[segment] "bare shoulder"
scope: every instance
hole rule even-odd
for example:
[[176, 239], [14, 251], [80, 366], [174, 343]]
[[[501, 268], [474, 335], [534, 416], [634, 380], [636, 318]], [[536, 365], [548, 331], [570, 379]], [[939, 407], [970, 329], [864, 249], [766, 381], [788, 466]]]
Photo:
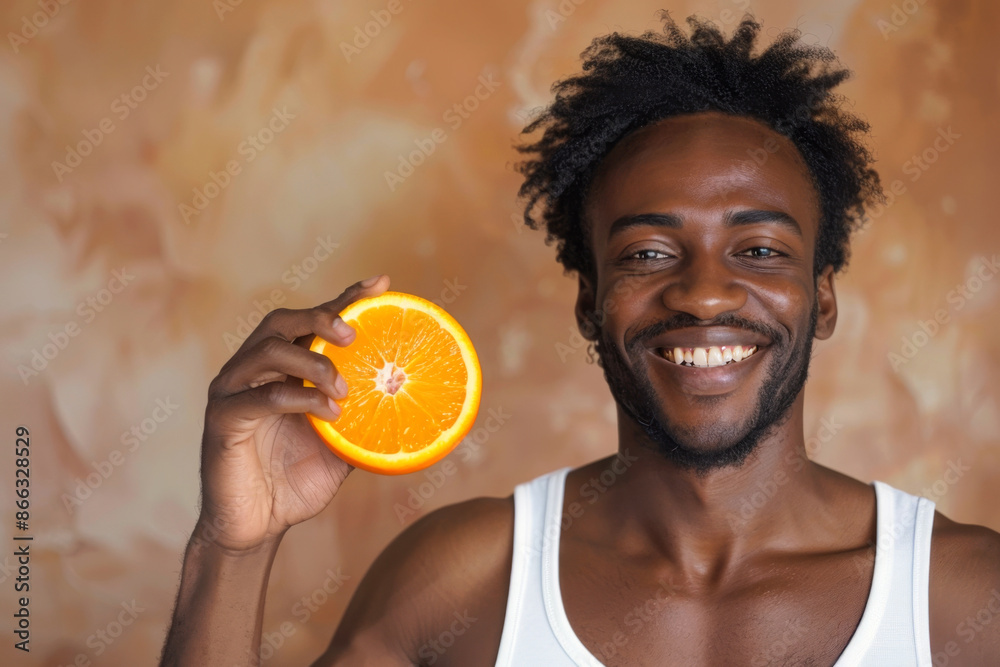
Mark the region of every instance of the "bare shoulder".
[[513, 533], [513, 498], [479, 498], [441, 508], [418, 520], [393, 540], [373, 563], [354, 595], [326, 653], [315, 665], [356, 664], [389, 665], [436, 664], [487, 664], [491, 658], [481, 659], [491, 651], [495, 660], [505, 613], [512, 557]]
[[1000, 664], [1000, 533], [979, 525], [957, 523], [936, 511], [934, 519], [930, 559], [929, 603], [932, 646], [935, 654], [942, 652], [950, 658], [953, 665], [972, 664]]
[[956, 596], [959, 591], [972, 592], [986, 590], [1000, 584], [1000, 534], [984, 526], [960, 523], [952, 520], [939, 512], [935, 512], [932, 536], [931, 559], [931, 589], [941, 586], [942, 600]]

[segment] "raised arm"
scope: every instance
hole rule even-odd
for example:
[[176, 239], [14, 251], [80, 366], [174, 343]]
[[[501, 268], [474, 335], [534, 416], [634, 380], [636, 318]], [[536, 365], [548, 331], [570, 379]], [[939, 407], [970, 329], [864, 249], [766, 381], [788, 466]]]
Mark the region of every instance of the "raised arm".
[[[388, 288], [388, 276], [380, 276], [353, 285], [337, 298], [315, 308], [299, 310], [280, 309], [270, 312], [221, 370], [209, 387], [201, 456], [202, 499], [199, 520], [186, 550], [178, 596], [160, 667], [196, 665], [258, 665], [264, 599], [271, 563], [287, 528], [313, 517], [328, 505], [352, 468], [330, 451], [313, 430], [304, 413], [331, 420], [340, 414], [334, 399], [346, 396], [348, 388], [328, 358], [307, 349], [314, 334], [340, 345], [348, 345], [356, 333], [337, 316], [352, 301], [382, 293]], [[309, 379], [316, 387], [303, 387], [302, 379]]]

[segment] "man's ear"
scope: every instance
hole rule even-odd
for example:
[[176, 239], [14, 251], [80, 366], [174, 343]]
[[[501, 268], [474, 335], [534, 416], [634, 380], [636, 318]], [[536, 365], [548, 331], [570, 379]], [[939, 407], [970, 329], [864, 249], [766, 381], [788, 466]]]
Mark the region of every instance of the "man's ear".
[[826, 340], [833, 334], [837, 319], [837, 306], [834, 282], [834, 271], [832, 265], [827, 265], [821, 274], [817, 281], [816, 296], [818, 304], [818, 311], [815, 338], [821, 340]]
[[582, 275], [578, 275], [578, 294], [575, 309], [575, 314], [579, 330], [585, 339], [595, 341], [598, 337], [598, 317], [595, 306], [595, 289], [590, 280]]

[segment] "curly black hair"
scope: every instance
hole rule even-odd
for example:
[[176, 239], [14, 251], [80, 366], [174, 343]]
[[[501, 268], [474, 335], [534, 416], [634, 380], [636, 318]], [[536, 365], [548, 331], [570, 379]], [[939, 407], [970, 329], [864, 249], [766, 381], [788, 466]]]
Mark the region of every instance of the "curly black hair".
[[850, 75], [850, 71], [835, 66], [837, 58], [829, 48], [801, 43], [798, 31], [784, 31], [759, 56], [752, 53], [762, 25], [747, 13], [729, 40], [709, 21], [693, 16], [687, 19], [692, 34], [686, 35], [664, 9], [658, 14], [664, 24], [662, 35], [651, 30], [637, 37], [615, 33], [595, 39], [582, 54], [584, 72], [553, 84], [554, 102], [522, 130], [522, 136], [545, 130], [537, 142], [515, 146], [519, 152], [536, 156], [515, 166], [525, 178], [518, 195], [527, 200], [523, 219], [531, 229], [547, 228], [546, 243], [557, 242], [557, 259], [568, 273], [574, 271], [596, 282], [596, 269], [583, 213], [589, 186], [598, 165], [617, 143], [636, 130], [668, 117], [711, 110], [756, 119], [791, 140], [805, 160], [818, 194], [821, 211], [814, 266], [817, 277], [828, 264], [839, 272], [848, 262], [850, 233], [862, 223], [865, 208], [884, 199], [877, 173], [871, 166], [874, 158], [862, 142], [870, 129], [867, 123], [844, 109], [844, 98], [830, 91]]

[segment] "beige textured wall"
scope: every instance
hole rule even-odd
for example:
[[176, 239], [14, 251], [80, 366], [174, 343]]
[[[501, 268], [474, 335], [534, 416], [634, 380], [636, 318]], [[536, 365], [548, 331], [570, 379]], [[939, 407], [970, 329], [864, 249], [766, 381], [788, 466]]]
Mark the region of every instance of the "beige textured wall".
[[[541, 234], [518, 228], [513, 142], [528, 110], [546, 103], [551, 82], [577, 70], [579, 53], [598, 33], [652, 28], [660, 0], [401, 1], [403, 9], [361, 50], [346, 55], [341, 45], [388, 3], [382, 0], [111, 2], [71, 2], [26, 29], [41, 4], [20, 0], [0, 6], [0, 25], [7, 36], [0, 50], [0, 242], [3, 443], [0, 538], [12, 545], [14, 427], [31, 428], [31, 655], [15, 654], [8, 628], [13, 608], [12, 556], [0, 557], [4, 622], [2, 664], [68, 665], [81, 654], [97, 665], [150, 664], [162, 642], [188, 532], [196, 516], [198, 453], [207, 384], [231, 353], [230, 340], [266, 300], [300, 308], [332, 298], [348, 283], [381, 271], [391, 274], [393, 288], [440, 299], [470, 332], [485, 368], [481, 423], [492, 409], [509, 416], [500, 430], [455, 460], [459, 471], [428, 499], [423, 511], [479, 494], [506, 495], [519, 480], [606, 454], [615, 448], [612, 402], [597, 367], [586, 364], [582, 348], [561, 360], [555, 346], [572, 343], [574, 282], [563, 276]], [[953, 519], [999, 527], [1000, 278], [981, 262], [1000, 255], [1000, 229], [996, 222], [998, 59], [995, 35], [1000, 6], [993, 1], [773, 0], [752, 3], [771, 33], [797, 25], [809, 41], [829, 44], [857, 74], [844, 89], [872, 124], [884, 184], [900, 180], [896, 200], [856, 242], [852, 267], [838, 284], [841, 316], [837, 334], [818, 348], [808, 393], [808, 436], [817, 438], [824, 418], [836, 433], [819, 444], [818, 460], [866, 480], [878, 478], [915, 493], [926, 490]], [[359, 578], [380, 549], [413, 518], [393, 511], [425, 477], [386, 478], [357, 473], [323, 515], [291, 531], [274, 567], [265, 630], [292, 629], [270, 664], [303, 664], [321, 651]], [[414, 173], [390, 190], [383, 173], [438, 127], [446, 138]], [[747, 0], [670, 3], [677, 18], [696, 10], [733, 28]], [[445, 111], [475, 92], [481, 77], [499, 84], [459, 126]], [[313, 611], [295, 605], [339, 569], [348, 578], [341, 589]], [[101, 141], [69, 171], [52, 169], [86, 133]], [[19, 373], [68, 325], [72, 333], [35, 376]], [[98, 637], [134, 599], [137, 617], [110, 646]], [[887, 357], [914, 335], [921, 348], [895, 370]], [[278, 130], [260, 152], [241, 143], [270, 124]], [[218, 193], [208, 183], [230, 163], [236, 173]], [[336, 245], [324, 262], [310, 263], [319, 238]], [[946, 321], [929, 337], [915, 332], [937, 312]], [[131, 109], [121, 99], [145, 79], [147, 87]], [[965, 471], [955, 484], [945, 483], [945, 471], [960, 464]], [[132, 427], [146, 430], [143, 440], [121, 440]], [[312, 273], [296, 284], [292, 270], [304, 264]], [[177, 405], [156, 424], [158, 402]], [[180, 204], [206, 206], [186, 219]], [[192, 189], [207, 189], [210, 200], [196, 202]], [[926, 172], [911, 161], [926, 150]]]

